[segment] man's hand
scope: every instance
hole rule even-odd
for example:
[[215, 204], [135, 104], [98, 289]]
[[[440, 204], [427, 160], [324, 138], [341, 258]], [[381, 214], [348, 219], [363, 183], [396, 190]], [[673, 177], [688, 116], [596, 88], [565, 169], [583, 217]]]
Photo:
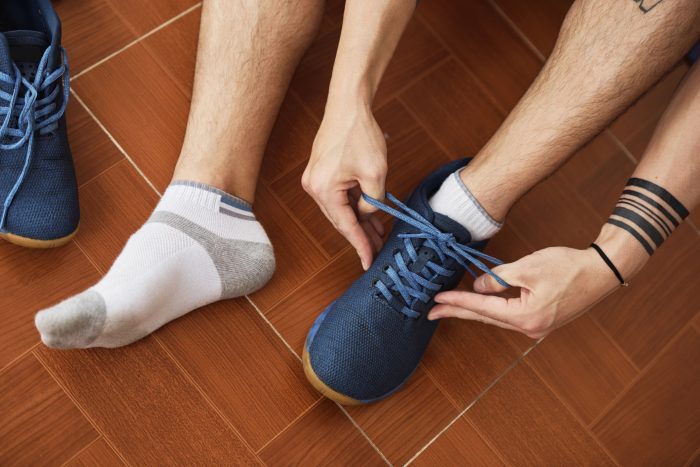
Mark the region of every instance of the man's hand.
[[489, 294], [502, 292], [506, 289], [488, 275], [479, 276], [474, 283], [475, 292], [451, 291], [441, 293], [436, 296], [436, 305], [428, 315], [431, 320], [447, 317], [455, 317], [474, 320], [521, 332], [534, 339], [539, 339], [555, 329], [573, 320], [620, 286], [619, 282], [597, 253], [593, 249], [581, 250], [563, 247], [553, 247], [538, 251], [515, 262], [497, 267], [492, 270], [512, 286], [520, 288], [520, 297], [506, 298]]
[[382, 132], [368, 107], [360, 105], [354, 111], [327, 111], [314, 142], [310, 159], [302, 178], [302, 185], [318, 204], [324, 214], [334, 226], [355, 248], [365, 270], [371, 265], [373, 254], [382, 247], [384, 230], [381, 221], [372, 215], [377, 210], [361, 198], [362, 192], [379, 199], [384, 198], [387, 169], [387, 152], [385, 140]]

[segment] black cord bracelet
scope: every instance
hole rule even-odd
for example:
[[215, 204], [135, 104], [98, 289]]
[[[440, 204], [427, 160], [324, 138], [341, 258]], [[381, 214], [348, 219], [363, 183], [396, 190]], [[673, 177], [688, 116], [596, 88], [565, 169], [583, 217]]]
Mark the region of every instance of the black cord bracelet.
[[606, 264], [612, 271], [620, 283], [620, 285], [625, 287], [630, 286], [623, 278], [619, 271], [608, 257], [599, 246], [595, 243], [591, 243], [590, 247], [592, 247], [600, 256]]

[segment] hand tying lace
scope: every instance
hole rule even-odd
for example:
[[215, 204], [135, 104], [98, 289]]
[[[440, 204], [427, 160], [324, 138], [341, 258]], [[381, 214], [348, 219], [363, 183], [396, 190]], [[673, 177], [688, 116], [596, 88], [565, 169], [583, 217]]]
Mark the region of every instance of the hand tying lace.
[[[499, 277], [478, 258], [481, 258], [495, 265], [501, 265], [501, 261], [467, 245], [460, 244], [453, 234], [442, 232], [417, 212], [404, 204], [388, 192], [386, 198], [402, 210], [397, 210], [363, 193], [363, 197], [367, 203], [416, 228], [418, 232], [399, 234], [399, 238], [404, 239], [405, 250], [411, 262], [418, 260], [418, 253], [413, 244], [413, 239], [423, 240], [423, 246], [430, 248], [436, 253], [441, 263], [448, 257], [453, 258], [475, 278], [477, 274], [471, 269], [470, 264], [493, 277], [501, 285], [508, 288], [508, 284]], [[384, 270], [390, 281], [388, 285], [380, 280], [375, 283], [375, 287], [388, 302], [392, 304], [396, 292], [404, 300], [399, 311], [410, 318], [418, 318], [421, 314], [412, 309], [417, 300], [427, 304], [431, 298], [426, 291], [437, 292], [443, 287], [431, 281], [440, 276], [449, 277], [456, 273], [432, 261], [427, 261], [422, 271], [418, 273], [411, 271], [401, 252], [396, 252], [394, 256], [396, 267], [390, 266]]]
[[[0, 230], [4, 228], [9, 207], [27, 175], [32, 161], [35, 133], [47, 134], [57, 129], [58, 121], [64, 113], [68, 101], [70, 89], [67, 55], [61, 47], [62, 64], [50, 73], [47, 69], [49, 59], [54, 52], [54, 47], [49, 45], [38, 65], [34, 80], [31, 82], [23, 77], [17, 66], [13, 64], [13, 76], [0, 72], [0, 82], [13, 86], [10, 93], [0, 89], [0, 117], [3, 121], [0, 125], [0, 150], [13, 150], [27, 145], [23, 167], [14, 185], [4, 200], [0, 217]], [[60, 107], [57, 103], [59, 96], [62, 97]], [[62, 77], [62, 85], [58, 82]], [[24, 91], [23, 97], [19, 94]]]

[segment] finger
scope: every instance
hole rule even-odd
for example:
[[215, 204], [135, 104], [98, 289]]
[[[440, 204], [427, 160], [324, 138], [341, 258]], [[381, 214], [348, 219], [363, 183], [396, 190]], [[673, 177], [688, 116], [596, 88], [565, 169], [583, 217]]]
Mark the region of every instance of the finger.
[[[373, 198], [380, 200], [383, 200], [385, 196], [385, 173], [380, 173], [369, 177], [358, 180], [362, 192]], [[357, 204], [358, 214], [361, 218], [367, 218], [372, 214], [379, 210], [365, 201], [361, 196]]]
[[373, 226], [378, 234], [382, 237], [384, 236], [385, 232], [384, 224], [382, 222], [377, 216], [373, 215], [369, 217], [369, 221]]
[[439, 304], [450, 305], [470, 310], [492, 319], [513, 325], [518, 326], [517, 320], [520, 313], [520, 298], [513, 298], [507, 299], [502, 297], [462, 291], [449, 291], [440, 293], [436, 296], [435, 301]]
[[373, 249], [371, 241], [367, 233], [360, 224], [352, 208], [348, 204], [337, 206], [332, 210], [329, 209], [329, 213], [336, 228], [348, 241], [356, 250], [362, 264], [363, 269], [367, 270], [372, 263], [373, 253]]
[[519, 328], [511, 324], [496, 320], [475, 312], [459, 307], [448, 305], [437, 305], [429, 312], [428, 319], [431, 320], [435, 320], [445, 318], [457, 318], [476, 321], [500, 327], [506, 329], [517, 331], [521, 331]]
[[379, 233], [378, 233], [373, 225], [368, 221], [361, 221], [360, 224], [363, 228], [369, 237], [375, 252], [379, 252], [381, 249], [383, 244], [383, 240]]

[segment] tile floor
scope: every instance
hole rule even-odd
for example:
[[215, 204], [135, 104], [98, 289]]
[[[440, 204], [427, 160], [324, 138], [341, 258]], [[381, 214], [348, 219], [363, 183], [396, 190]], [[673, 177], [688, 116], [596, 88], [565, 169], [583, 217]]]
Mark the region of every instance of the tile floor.
[[[219, 303], [189, 314], [134, 345], [117, 350], [53, 351], [41, 346], [32, 323], [35, 311], [85, 288], [104, 274], [131, 232], [143, 222], [167, 184], [183, 137], [191, 90], [200, 8], [194, 0], [57, 0], [73, 70], [73, 97], [68, 116], [80, 187], [83, 218], [79, 235], [66, 248], [35, 252], [0, 243], [0, 316], [3, 322], [0, 355], [0, 465], [272, 464], [565, 465], [571, 464], [676, 465], [700, 463], [700, 314], [697, 299], [700, 253], [697, 211], [672, 237], [630, 288], [616, 293], [588, 314], [536, 344], [520, 335], [470, 322], [447, 321], [440, 327], [423, 363], [409, 385], [394, 397], [373, 406], [345, 409], [321, 398], [304, 380], [299, 358], [304, 336], [315, 315], [361, 273], [357, 259], [298, 184], [322, 111], [342, 16], [342, 1], [329, 0], [322, 30], [297, 71], [268, 147], [256, 209], [278, 252], [278, 271], [266, 289], [244, 298]], [[474, 153], [491, 135], [533, 79], [551, 49], [570, 0], [450, 0], [421, 3], [386, 74], [376, 101], [377, 118], [387, 135], [390, 155], [389, 190], [403, 196], [429, 170], [452, 158]], [[597, 233], [647, 142], [651, 130], [688, 65], [680, 64], [639, 102], [553, 176], [518, 203], [505, 229], [489, 246], [490, 253], [509, 261], [547, 245], [585, 246]]]

